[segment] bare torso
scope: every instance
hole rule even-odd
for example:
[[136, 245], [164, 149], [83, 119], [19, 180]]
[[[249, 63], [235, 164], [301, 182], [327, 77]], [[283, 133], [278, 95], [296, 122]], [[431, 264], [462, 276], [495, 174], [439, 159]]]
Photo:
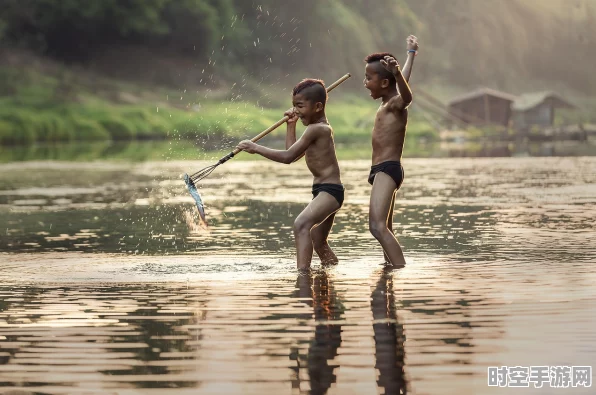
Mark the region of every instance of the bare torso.
[[341, 184], [340, 171], [335, 150], [332, 128], [326, 124], [316, 124], [308, 127], [318, 128], [316, 131], [318, 136], [314, 144], [308, 147], [305, 153], [305, 157], [306, 163], [314, 178], [313, 183], [328, 183]]
[[376, 116], [372, 134], [372, 164], [375, 165], [387, 161], [400, 161], [402, 155], [405, 138], [408, 113], [407, 109], [395, 111], [389, 111], [386, 104], [382, 104], [378, 110]]

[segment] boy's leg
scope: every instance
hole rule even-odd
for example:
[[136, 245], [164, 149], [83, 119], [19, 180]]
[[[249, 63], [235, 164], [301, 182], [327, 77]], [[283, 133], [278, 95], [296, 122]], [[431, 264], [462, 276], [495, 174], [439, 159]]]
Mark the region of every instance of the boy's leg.
[[[397, 192], [397, 190], [395, 190], [393, 194], [391, 203], [390, 207], [390, 211], [387, 220], [387, 227], [391, 232], [393, 235], [393, 220], [394, 210], [395, 200]], [[390, 261], [388, 256], [386, 252], [384, 250], [384, 255], [385, 261], [389, 263]]]
[[330, 247], [327, 240], [334, 222], [335, 213], [333, 213], [324, 221], [319, 225], [312, 229], [310, 233], [314, 249], [321, 261], [321, 265], [330, 265], [338, 263], [338, 259]]
[[321, 223], [332, 214], [339, 209], [339, 204], [334, 197], [327, 193], [320, 193], [317, 197], [313, 199], [305, 209], [299, 214], [294, 223], [294, 232], [297, 251], [297, 264], [299, 269], [304, 269], [309, 267], [312, 259], [313, 247], [313, 242], [311, 238], [311, 229], [316, 225]]
[[393, 233], [389, 230], [387, 222], [393, 200], [394, 193], [397, 187], [394, 180], [387, 174], [380, 172], [376, 174], [374, 181], [371, 194], [369, 214], [369, 227], [372, 234], [380, 243], [387, 256], [390, 263], [396, 266], [401, 266], [405, 265], [405, 261], [401, 247], [398, 242]]

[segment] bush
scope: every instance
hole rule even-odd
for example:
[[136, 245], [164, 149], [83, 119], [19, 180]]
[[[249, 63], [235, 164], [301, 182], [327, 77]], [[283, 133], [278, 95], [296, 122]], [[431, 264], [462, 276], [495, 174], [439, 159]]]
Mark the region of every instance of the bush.
[[35, 141], [35, 134], [36, 132], [33, 119], [34, 119], [34, 113], [28, 113], [25, 111], [20, 111], [16, 110], [14, 111], [9, 111], [0, 115], [0, 121], [11, 126], [9, 127], [5, 126], [5, 138], [7, 138], [9, 143], [14, 144], [29, 144]]
[[37, 125], [34, 126], [35, 130], [36, 140], [50, 142], [69, 141], [73, 139], [75, 134], [71, 123], [58, 116], [58, 115], [47, 112], [42, 112], [37, 117]]
[[0, 121], [0, 144], [13, 144], [18, 142], [18, 138], [16, 134], [16, 130], [11, 123], [4, 121]]
[[71, 123], [73, 130], [75, 140], [95, 141], [110, 140], [110, 135], [102, 125], [98, 122], [93, 120], [81, 119], [76, 118]]
[[133, 126], [128, 122], [124, 120], [114, 117], [103, 119], [98, 121], [101, 126], [108, 132], [112, 139], [117, 141], [122, 140], [132, 140], [136, 135], [136, 131]]
[[145, 108], [136, 108], [134, 109], [125, 109], [121, 112], [121, 116], [129, 122], [136, 132], [136, 138], [140, 139], [161, 138], [165, 138], [169, 125], [162, 117], [155, 115]]

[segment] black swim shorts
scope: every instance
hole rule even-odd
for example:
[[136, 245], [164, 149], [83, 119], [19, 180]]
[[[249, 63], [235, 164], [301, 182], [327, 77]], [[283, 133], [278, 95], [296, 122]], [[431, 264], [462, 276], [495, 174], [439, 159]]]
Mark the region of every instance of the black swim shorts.
[[333, 196], [339, 203], [340, 207], [343, 205], [345, 188], [342, 184], [320, 183], [322, 184], [313, 184], [312, 189], [313, 199], [321, 192], [326, 192]]
[[397, 189], [399, 189], [404, 179], [404, 172], [403, 167], [399, 161], [386, 161], [371, 167], [371, 170], [369, 175], [368, 182], [372, 185], [374, 181], [375, 175], [379, 172], [385, 173], [391, 177], [397, 185]]

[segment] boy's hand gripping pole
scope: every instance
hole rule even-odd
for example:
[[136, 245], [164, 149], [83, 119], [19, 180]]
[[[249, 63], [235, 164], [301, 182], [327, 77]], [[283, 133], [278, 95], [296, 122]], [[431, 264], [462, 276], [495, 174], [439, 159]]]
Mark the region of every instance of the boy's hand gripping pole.
[[[208, 176], [216, 167], [226, 162], [232, 158], [240, 152], [241, 152], [241, 149], [237, 148], [220, 159], [217, 163], [191, 175], [189, 178], [193, 183], [199, 181], [204, 178]], [[286, 122], [289, 118], [287, 115], [270, 127], [251, 139], [252, 142], [256, 142]], [[328, 93], [334, 89], [349, 78], [351, 77], [351, 73], [347, 73], [334, 83], [330, 85], [326, 89]]]

